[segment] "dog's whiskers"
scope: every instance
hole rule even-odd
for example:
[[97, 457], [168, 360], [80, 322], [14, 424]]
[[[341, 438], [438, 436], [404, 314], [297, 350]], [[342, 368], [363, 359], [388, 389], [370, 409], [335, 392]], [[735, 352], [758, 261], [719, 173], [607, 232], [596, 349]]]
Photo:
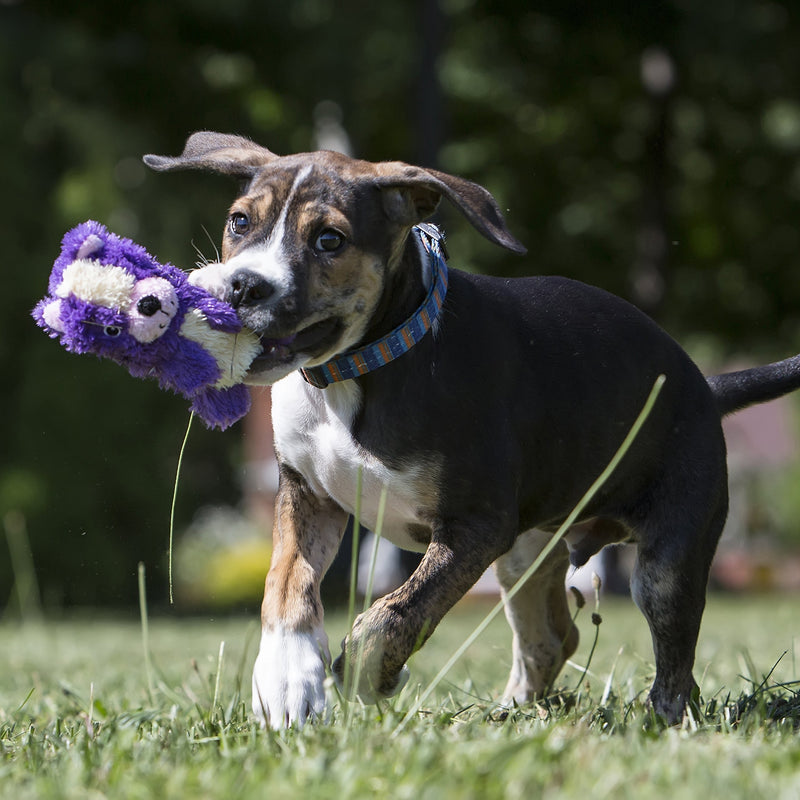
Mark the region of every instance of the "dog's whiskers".
[[219, 262], [221, 259], [220, 253], [211, 235], [205, 226], [202, 226], [202, 229], [209, 241], [214, 251], [215, 256], [215, 260], [213, 261], [206, 256], [197, 244], [193, 240], [191, 243], [199, 258], [195, 265], [196, 268], [202, 268], [211, 263]]

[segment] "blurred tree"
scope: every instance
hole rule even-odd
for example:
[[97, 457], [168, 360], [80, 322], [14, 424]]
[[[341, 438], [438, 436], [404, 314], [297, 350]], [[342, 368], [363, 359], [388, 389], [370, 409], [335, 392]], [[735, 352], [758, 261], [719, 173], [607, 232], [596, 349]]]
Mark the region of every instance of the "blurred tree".
[[[527, 260], [507, 255], [467, 231], [463, 219], [443, 208], [455, 265], [503, 274], [560, 273], [603, 286], [647, 305], [675, 335], [702, 334], [717, 342], [720, 353], [760, 349], [775, 357], [800, 349], [800, 274], [794, 263], [800, 242], [795, 216], [800, 193], [800, 29], [787, 3], [764, 0], [714, 0], [698, 5], [682, 0], [637, 5], [509, 0], [420, 0], [412, 4], [322, 0], [139, 1], [92, 5], [74, 0], [7, 0], [0, 4], [0, 144], [4, 155], [0, 223], [10, 278], [0, 296], [0, 369], [0, 513], [23, 512], [46, 603], [130, 602], [136, 593], [135, 564], [146, 560], [154, 597], [165, 597], [163, 557], [174, 467], [186, 420], [185, 404], [107, 364], [68, 356], [36, 330], [27, 313], [43, 291], [63, 231], [90, 216], [141, 242], [161, 258], [182, 265], [214, 255], [220, 224], [235, 189], [213, 175], [149, 175], [140, 162], [141, 153], [177, 153], [189, 131], [206, 128], [247, 134], [279, 153], [312, 148], [316, 110], [323, 100], [335, 105], [355, 155], [371, 159], [398, 158], [432, 164], [481, 182], [498, 195], [513, 230], [531, 249]], [[236, 502], [240, 437], [196, 430], [186, 460], [178, 517], [187, 521], [201, 502]], [[673, 70], [670, 92], [658, 94], [658, 53]], [[0, 559], [0, 603], [12, 579], [7, 559]]]

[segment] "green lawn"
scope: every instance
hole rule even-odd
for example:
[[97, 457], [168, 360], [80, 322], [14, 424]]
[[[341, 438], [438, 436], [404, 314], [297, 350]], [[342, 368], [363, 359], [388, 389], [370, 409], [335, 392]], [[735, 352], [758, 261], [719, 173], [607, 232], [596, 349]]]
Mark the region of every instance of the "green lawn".
[[[455, 610], [411, 663], [412, 679], [400, 697], [379, 707], [335, 706], [331, 722], [279, 734], [259, 730], [248, 717], [249, 673], [257, 641], [256, 623], [239, 619], [150, 619], [149, 632], [152, 670], [146, 669], [140, 623], [103, 618], [71, 619], [26, 626], [0, 625], [0, 798], [14, 798], [361, 798], [628, 798], [667, 797], [800, 798], [800, 699], [796, 697], [800, 649], [795, 641], [800, 597], [714, 598], [709, 601], [695, 667], [704, 700], [702, 718], [679, 729], [661, 730], [641, 704], [653, 671], [649, 635], [641, 617], [629, 601], [601, 600], [599, 640], [587, 677], [576, 693], [580, 670], [569, 666], [558, 681], [563, 690], [555, 701], [503, 717], [492, 704], [503, 687], [509, 661], [508, 632], [502, 617], [494, 622], [401, 731], [397, 728], [419, 694], [490, 607], [470, 600]], [[594, 637], [590, 603], [577, 618], [584, 639], [573, 663], [584, 666]], [[345, 632], [342, 614], [327, 620], [333, 646]]]

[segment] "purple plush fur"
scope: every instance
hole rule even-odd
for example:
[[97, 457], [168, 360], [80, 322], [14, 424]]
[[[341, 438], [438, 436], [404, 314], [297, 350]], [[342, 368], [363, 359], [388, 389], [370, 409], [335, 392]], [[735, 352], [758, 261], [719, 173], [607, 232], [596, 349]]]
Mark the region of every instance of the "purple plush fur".
[[[162, 387], [176, 391], [192, 401], [191, 409], [211, 427], [226, 428], [245, 414], [250, 406], [249, 391], [239, 382], [221, 389], [215, 386], [225, 374], [217, 358], [196, 341], [181, 334], [187, 314], [194, 313], [210, 329], [235, 336], [243, 329], [233, 307], [189, 282], [187, 274], [172, 265], [159, 263], [140, 245], [111, 233], [100, 223], [88, 221], [71, 230], [64, 236], [61, 253], [55, 262], [49, 279], [49, 296], [40, 301], [32, 312], [36, 323], [71, 352], [95, 354], [122, 363], [134, 377], [155, 377]], [[104, 266], [121, 268], [131, 276], [132, 298], [125, 306], [98, 300], [96, 296], [83, 297], [63, 286], [66, 270], [76, 262], [91, 262]]]

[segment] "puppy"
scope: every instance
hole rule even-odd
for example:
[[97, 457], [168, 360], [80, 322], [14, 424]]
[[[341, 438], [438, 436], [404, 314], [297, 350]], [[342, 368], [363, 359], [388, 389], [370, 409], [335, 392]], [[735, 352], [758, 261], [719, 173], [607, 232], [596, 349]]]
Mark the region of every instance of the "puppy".
[[346, 661], [364, 653], [357, 692], [364, 698], [389, 695], [398, 688], [407, 660], [491, 563], [505, 596], [613, 456], [661, 373], [667, 381], [637, 440], [577, 524], [505, 608], [513, 634], [513, 657], [505, 700], [526, 703], [546, 691], [578, 644], [563, 586], [570, 559], [579, 565], [608, 543], [630, 539], [638, 545], [631, 590], [651, 629], [657, 668], [649, 698], [656, 713], [675, 723], [696, 691], [692, 671], [710, 564], [727, 514], [726, 452], [720, 417], [746, 405], [779, 396], [800, 386], [800, 358], [706, 379], [678, 344], [634, 306], [599, 289], [559, 277], [493, 278], [447, 269], [436, 229], [419, 227], [445, 197], [489, 240], [523, 255], [489, 192], [466, 180], [396, 162], [370, 163], [327, 151], [281, 157], [237, 135], [194, 133], [179, 157], [145, 156], [155, 170], [202, 169], [233, 176], [244, 185], [226, 222], [221, 262], [195, 272], [192, 279], [235, 306], [243, 323], [260, 335], [264, 351], [250, 366], [249, 383], [272, 387], [275, 442], [280, 469], [271, 561], [262, 608], [262, 637], [253, 677], [253, 709], [262, 722], [277, 727], [298, 724], [324, 710], [323, 682], [330, 659], [318, 587], [360, 499], [362, 524], [375, 527], [381, 493], [388, 493], [382, 535], [401, 547], [424, 552], [418, 568], [400, 588], [382, 598], [357, 620], [332, 668], [341, 679]]

